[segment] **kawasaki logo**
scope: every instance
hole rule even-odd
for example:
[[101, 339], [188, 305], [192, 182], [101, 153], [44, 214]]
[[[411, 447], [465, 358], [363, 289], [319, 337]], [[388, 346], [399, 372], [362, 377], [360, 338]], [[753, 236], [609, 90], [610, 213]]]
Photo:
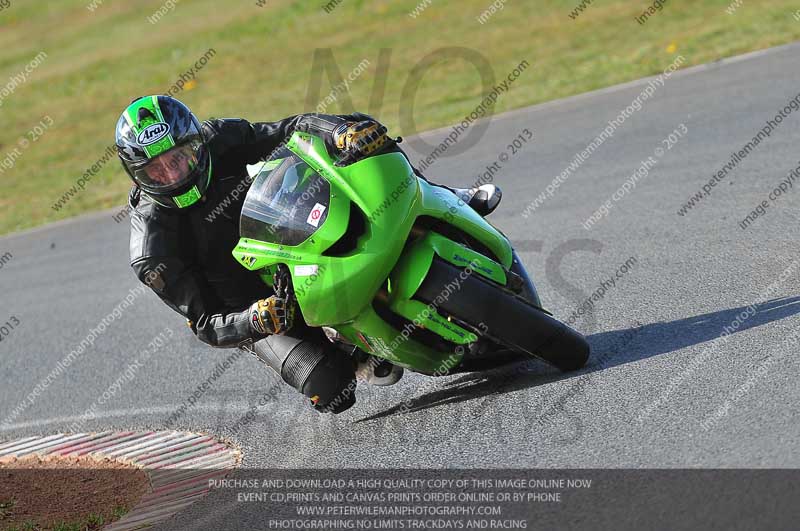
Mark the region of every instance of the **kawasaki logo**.
[[149, 145], [158, 141], [168, 134], [170, 130], [170, 128], [168, 124], [164, 122], [159, 122], [147, 126], [142, 132], [138, 134], [137, 139], [138, 144], [143, 145]]

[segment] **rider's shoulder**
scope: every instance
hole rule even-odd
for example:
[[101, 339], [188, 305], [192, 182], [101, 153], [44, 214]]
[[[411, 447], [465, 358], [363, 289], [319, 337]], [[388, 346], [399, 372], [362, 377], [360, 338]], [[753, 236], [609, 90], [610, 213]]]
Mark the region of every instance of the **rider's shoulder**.
[[245, 131], [251, 127], [251, 123], [247, 120], [243, 118], [212, 118], [202, 122], [201, 127], [206, 141], [209, 142], [231, 140], [238, 138]]
[[204, 131], [207, 130], [220, 131], [228, 129], [237, 129], [250, 124], [245, 118], [210, 118], [202, 122], [201, 127]]
[[245, 142], [252, 130], [252, 126], [250, 122], [242, 118], [213, 118], [202, 122], [201, 127], [204, 138], [211, 152], [213, 158], [221, 156]]
[[140, 278], [155, 264], [162, 262], [167, 258], [172, 261], [181, 259], [183, 252], [181, 242], [184, 237], [178, 211], [160, 206], [142, 193], [139, 202], [132, 208], [130, 218], [131, 227], [130, 234], [130, 261]]
[[167, 228], [177, 225], [178, 221], [177, 210], [164, 207], [155, 202], [148, 196], [140, 191], [133, 191], [130, 192], [129, 198], [130, 218], [132, 227], [142, 230], [146, 229], [153, 230], [158, 227]]

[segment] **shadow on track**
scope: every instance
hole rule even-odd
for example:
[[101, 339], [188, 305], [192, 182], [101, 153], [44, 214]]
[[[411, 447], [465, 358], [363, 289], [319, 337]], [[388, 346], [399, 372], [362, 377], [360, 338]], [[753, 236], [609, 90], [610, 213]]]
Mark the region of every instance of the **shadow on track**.
[[653, 357], [710, 341], [720, 336], [725, 327], [731, 327], [738, 317], [753, 314], [746, 318], [739, 317], [740, 324], [730, 335], [800, 313], [800, 297], [785, 297], [753, 305], [750, 311], [748, 306], [714, 312], [688, 318], [593, 334], [587, 337], [592, 349], [592, 353], [588, 363], [583, 369], [565, 375], [535, 359], [522, 359], [486, 372], [468, 374], [447, 383], [446, 388], [431, 392], [401, 403], [383, 411], [356, 421], [363, 422], [397, 414], [401, 414], [489, 396], [502, 394], [562, 380], [575, 378], [612, 367]]

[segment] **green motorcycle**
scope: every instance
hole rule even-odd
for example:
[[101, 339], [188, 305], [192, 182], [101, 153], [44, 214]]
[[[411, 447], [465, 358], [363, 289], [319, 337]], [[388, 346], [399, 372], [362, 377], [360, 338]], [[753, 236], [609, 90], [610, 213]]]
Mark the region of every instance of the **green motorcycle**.
[[508, 239], [454, 194], [417, 177], [404, 154], [391, 148], [348, 165], [330, 156], [321, 137], [295, 131], [284, 148], [252, 170], [253, 181], [245, 199], [240, 220], [240, 241], [232, 253], [238, 262], [272, 286], [277, 270], [288, 271], [291, 289], [307, 325], [333, 329], [344, 342], [408, 370], [434, 376], [484, 369], [508, 362], [509, 356], [536, 356], [563, 371], [576, 370], [586, 364], [590, 348], [584, 337], [543, 310], [538, 294]]

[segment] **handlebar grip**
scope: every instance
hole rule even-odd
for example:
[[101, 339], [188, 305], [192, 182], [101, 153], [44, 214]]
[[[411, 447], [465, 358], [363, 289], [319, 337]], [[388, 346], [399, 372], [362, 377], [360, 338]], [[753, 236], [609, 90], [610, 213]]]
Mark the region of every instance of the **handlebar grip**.
[[395, 138], [388, 137], [384, 145], [374, 152], [367, 155], [363, 155], [351, 152], [343, 152], [342, 156], [334, 162], [334, 167], [343, 167], [358, 161], [369, 156], [374, 156], [386, 152], [387, 150], [396, 146], [404, 140], [399, 136]]

